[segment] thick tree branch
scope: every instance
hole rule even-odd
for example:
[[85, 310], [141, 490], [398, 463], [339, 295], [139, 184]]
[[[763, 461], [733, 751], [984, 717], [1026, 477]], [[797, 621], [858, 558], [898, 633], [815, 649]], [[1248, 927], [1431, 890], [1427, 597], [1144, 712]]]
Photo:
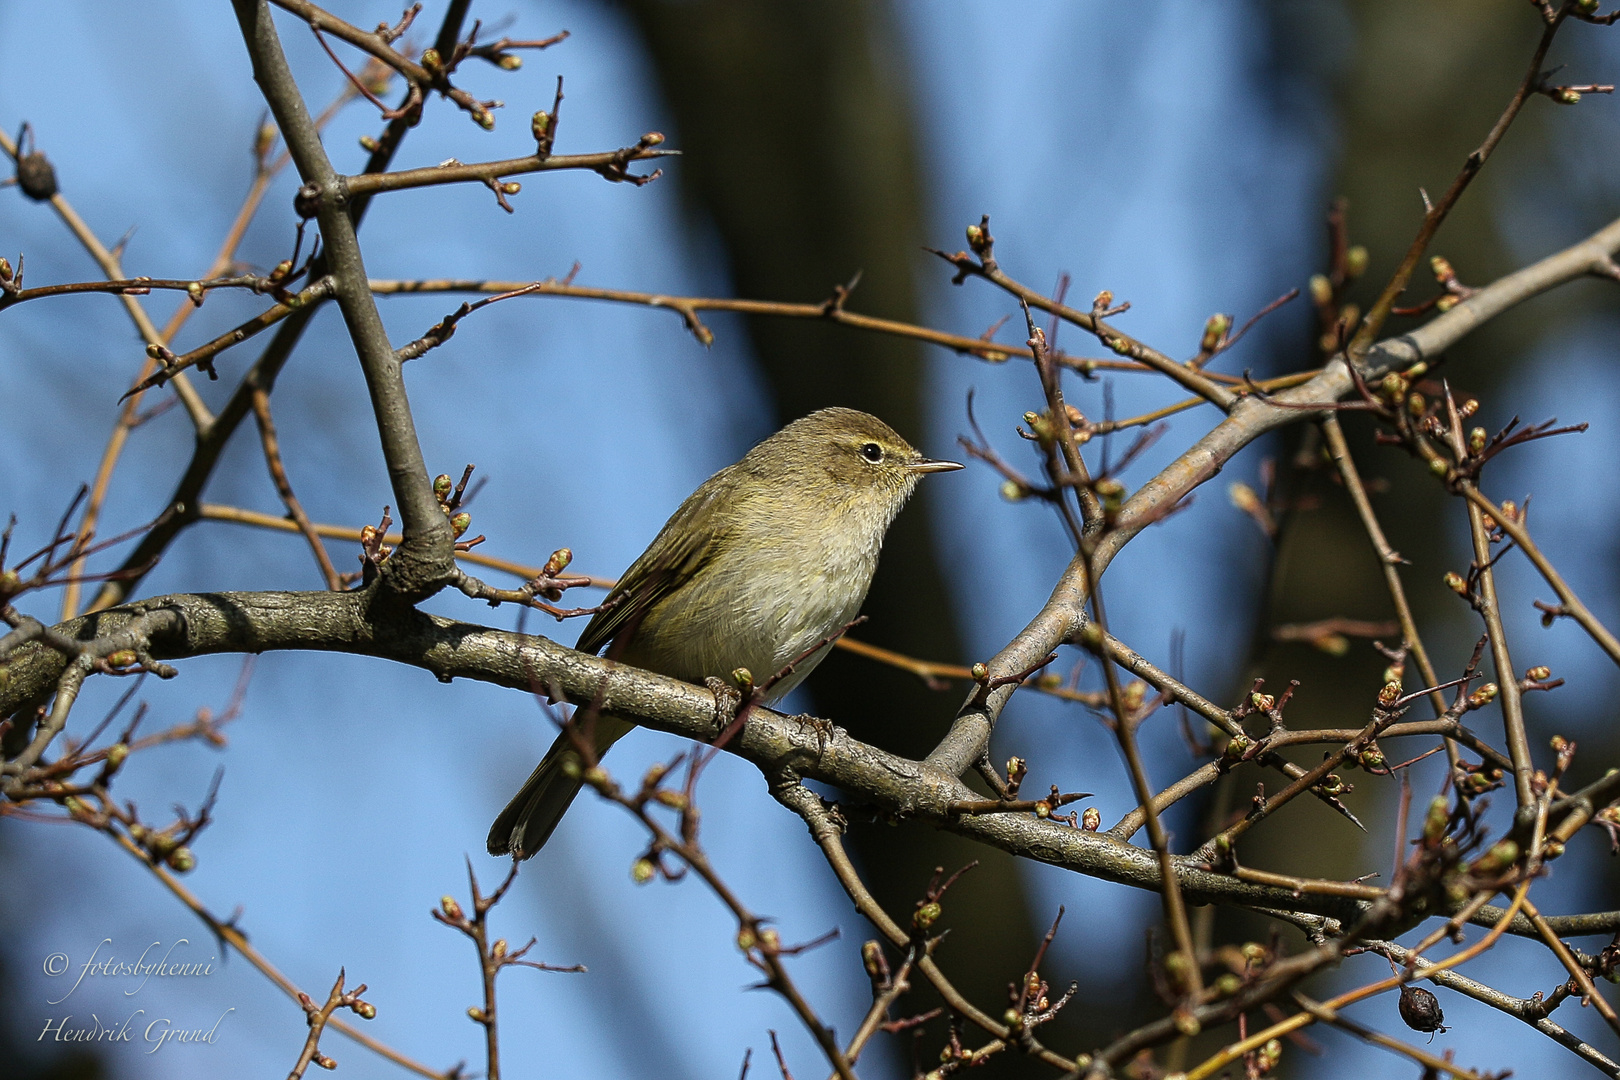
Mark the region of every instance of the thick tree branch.
[[[64, 622], [52, 632], [80, 642], [108, 638], [138, 622], [155, 661], [211, 654], [298, 649], [368, 655], [423, 668], [445, 682], [461, 677], [587, 703], [656, 729], [707, 742], [717, 736], [715, 699], [709, 690], [577, 652], [547, 639], [477, 626], [402, 608], [388, 595], [375, 588], [356, 592], [289, 592], [174, 594]], [[957, 776], [860, 742], [841, 730], [756, 707], [727, 748], [772, 775], [788, 772], [828, 783], [864, 799], [886, 813], [944, 828], [995, 848], [1099, 878], [1156, 892], [1161, 885], [1154, 852], [1026, 814], [966, 815], [951, 813], [951, 804], [978, 797]], [[1248, 883], [1204, 869], [1195, 859], [1173, 859], [1183, 892], [1191, 903], [1223, 903], [1313, 913], [1351, 922], [1365, 906], [1355, 901]], [[62, 652], [37, 640], [19, 647], [4, 660], [8, 677], [0, 687], [0, 716], [48, 697], [69, 662]], [[1548, 919], [1560, 934], [1620, 931], [1620, 911], [1579, 917], [1579, 924]], [[1520, 915], [1511, 930], [1529, 937], [1537, 930]], [[1489, 925], [1501, 917], [1482, 912], [1474, 921]]]
[[[1161, 519], [1198, 486], [1215, 476], [1239, 451], [1272, 430], [1325, 415], [1329, 406], [1354, 390], [1354, 379], [1343, 358], [1335, 359], [1309, 382], [1265, 399], [1252, 395], [1239, 401], [1224, 420], [1124, 502], [1113, 527], [1098, 540], [1097, 564], [1103, 568], [1140, 530]], [[1433, 358], [1490, 319], [1543, 291], [1599, 271], [1620, 248], [1620, 219], [1581, 242], [1487, 286], [1412, 332], [1384, 340], [1369, 350], [1362, 363], [1366, 378]], [[1078, 633], [1086, 600], [1084, 567], [1078, 556], [1061, 576], [1041, 611], [987, 666], [992, 679], [1023, 670]], [[959, 776], [985, 753], [997, 718], [1015, 687], [1004, 686], [964, 706], [945, 738], [928, 757], [928, 765]]]
[[355, 346], [371, 399], [376, 423], [405, 538], [384, 575], [394, 590], [411, 599], [423, 599], [451, 580], [455, 571], [452, 529], [435, 498], [419, 444], [401, 371], [371, 294], [343, 179], [333, 168], [289, 68], [265, 0], [233, 0], [252, 64], [255, 78], [278, 123], [301, 178], [318, 192], [317, 214], [335, 297]]

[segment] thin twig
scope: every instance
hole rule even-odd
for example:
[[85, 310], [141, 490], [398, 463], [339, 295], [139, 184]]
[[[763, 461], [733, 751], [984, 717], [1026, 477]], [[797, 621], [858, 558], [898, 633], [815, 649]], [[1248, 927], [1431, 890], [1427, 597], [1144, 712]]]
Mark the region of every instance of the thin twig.
[[312, 524], [293, 491], [281, 457], [277, 435], [270, 408], [269, 395], [261, 389], [254, 389], [252, 396], [252, 404], [256, 417], [266, 464], [278, 492], [293, 522], [309, 543], [320, 571], [329, 589], [341, 590], [343, 583], [329, 556], [321, 539], [315, 532]]
[[1560, 2], [1556, 15], [1545, 27], [1524, 76], [1512, 97], [1482, 143], [1467, 156], [1461, 169], [1441, 198], [1426, 211], [1422, 225], [1400, 264], [1368, 312], [1346, 350], [1348, 355], [1359, 360], [1380, 333], [1396, 301], [1405, 290], [1425, 250], [1461, 196], [1500, 142], [1525, 102], [1534, 92], [1540, 80], [1547, 52], [1571, 5]]
[[[1336, 416], [1330, 414], [1321, 422], [1328, 448], [1376, 554], [1399, 621], [1403, 640], [1427, 686], [1438, 686], [1440, 680], [1419, 635], [1398, 567], [1403, 561], [1390, 545], [1377, 518]], [[1447, 707], [1442, 694], [1437, 690], [1428, 696], [1436, 717], [1443, 716]], [[1454, 748], [1447, 754], [1455, 765], [1456, 753]]]

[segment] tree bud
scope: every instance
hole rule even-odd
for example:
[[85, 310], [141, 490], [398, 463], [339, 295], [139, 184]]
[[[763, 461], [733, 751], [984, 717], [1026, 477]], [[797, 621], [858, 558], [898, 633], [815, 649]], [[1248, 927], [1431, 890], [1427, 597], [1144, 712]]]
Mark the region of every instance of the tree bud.
[[1517, 843], [1509, 838], [1500, 841], [1475, 861], [1472, 868], [1475, 872], [1483, 874], [1498, 874], [1510, 868], [1518, 858], [1520, 850]]
[[1255, 514], [1264, 508], [1261, 499], [1253, 488], [1249, 485], [1240, 481], [1230, 483], [1228, 490], [1229, 499], [1235, 507], [1246, 513]]
[[988, 229], [988, 218], [986, 217], [978, 224], [968, 226], [965, 235], [971, 250], [982, 258], [989, 253], [993, 240]]
[[1434, 994], [1424, 988], [1402, 985], [1398, 1004], [1398, 1010], [1402, 1020], [1411, 1029], [1422, 1032], [1444, 1031], [1442, 1010]]
[[1425, 816], [1423, 835], [1425, 841], [1432, 844], [1438, 842], [1444, 834], [1449, 818], [1449, 803], [1444, 795], [1436, 795], [1431, 801]]
[[1200, 345], [1200, 351], [1206, 353], [1214, 352], [1221, 344], [1232, 325], [1231, 316], [1217, 312], [1207, 320], [1206, 325]]
[[16, 165], [16, 182], [23, 194], [34, 201], [48, 201], [58, 193], [58, 185], [54, 168], [43, 152], [35, 151], [18, 159]]
[[863, 965], [869, 977], [875, 981], [886, 980], [889, 974], [887, 962], [882, 950], [880, 943], [875, 940], [869, 940], [862, 945], [861, 952]]

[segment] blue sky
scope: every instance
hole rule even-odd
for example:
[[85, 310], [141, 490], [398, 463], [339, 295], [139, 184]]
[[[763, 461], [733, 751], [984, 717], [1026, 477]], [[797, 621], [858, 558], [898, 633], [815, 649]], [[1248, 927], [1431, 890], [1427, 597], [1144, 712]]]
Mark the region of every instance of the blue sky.
[[[1268, 88], [1251, 5], [1123, 6], [912, 1], [897, 7], [928, 170], [932, 243], [954, 250], [967, 223], [990, 212], [1003, 268], [1042, 289], [1068, 271], [1076, 298], [1108, 288], [1134, 304], [1125, 328], [1172, 353], [1191, 354], [1210, 312], [1252, 313], [1314, 270], [1334, 148], [1320, 100]], [[427, 917], [443, 893], [464, 894], [466, 853], [489, 885], [504, 868], [481, 853], [483, 830], [553, 735], [526, 697], [360, 658], [263, 656], [227, 751], [169, 747], [139, 757], [119, 784], [154, 819], [176, 799], [194, 805], [223, 764], [222, 802], [186, 883], [219, 914], [237, 908], [256, 945], [309, 993], [324, 992], [341, 964], [380, 1008], [371, 1032], [430, 1065], [481, 1061], [481, 1032], [463, 1014], [479, 995], [468, 944]], [[738, 324], [716, 319], [717, 344], [702, 349], [669, 313], [565, 300], [523, 300], [485, 310], [407, 374], [427, 462], [437, 472], [476, 462], [489, 483], [472, 510], [491, 553], [534, 563], [568, 545], [581, 571], [613, 575], [630, 562], [686, 493], [774, 426]], [[206, 266], [249, 178], [248, 146], [261, 111], [228, 5], [9, 5], [0, 15], [0, 126], [30, 119], [70, 198], [106, 241], [131, 229], [129, 272], [184, 277]], [[501, 986], [508, 1068], [626, 1076], [653, 1059], [671, 1076], [734, 1075], [746, 1046], [765, 1054], [774, 1027], [799, 1074], [816, 1069], [816, 1049], [735, 952], [731, 920], [697, 882], [636, 888], [627, 873], [644, 840], [628, 816], [585, 797], [496, 914], [496, 929], [554, 964], [588, 963], [590, 976], [508, 971]], [[684, 221], [674, 184], [610, 185], [587, 173], [528, 177], [510, 218], [478, 187], [379, 198], [362, 234], [372, 276], [547, 277], [582, 262], [581, 283], [687, 294], [729, 293], [726, 267]], [[37, 543], [95, 460], [140, 347], [115, 301], [91, 298], [32, 303], [0, 317], [0, 510], [17, 513], [21, 546]], [[608, 4], [536, 3], [514, 6], [513, 36], [575, 35], [511, 76], [474, 68], [471, 89], [509, 102], [492, 136], [437, 102], [396, 163], [401, 167], [526, 153], [528, 117], [563, 73], [569, 89], [559, 150], [616, 148], [655, 128], [680, 145], [633, 35]], [[78, 964], [106, 937], [122, 955], [188, 938], [193, 960], [217, 955], [204, 929], [131, 861], [85, 830], [3, 822], [0, 832], [26, 874], [5, 882], [25, 1022], [61, 1014], [44, 958], [62, 952]], [[784, 940], [810, 940], [836, 924], [843, 938], [793, 963], [808, 995], [841, 1032], [855, 1029], [868, 991], [855, 951], [868, 935], [794, 819], [770, 800], [755, 770], [721, 757], [703, 782], [704, 835], [715, 863], [749, 904], [778, 918]], [[1225, 482], [1255, 477], [1260, 453], [1250, 450], [1185, 513], [1139, 537], [1111, 570], [1110, 610], [1118, 635], [1161, 657], [1174, 627], [1188, 627], [1188, 678], [1223, 685], [1248, 638], [1228, 615], [1258, 535], [1224, 500]], [[1594, 319], [1578, 336], [1546, 345], [1525, 390], [1546, 413], [1596, 425], [1577, 455], [1539, 446], [1515, 463], [1510, 489], [1536, 485], [1541, 529], [1601, 614], [1614, 611], [1612, 579], [1591, 569], [1611, 553], [1580, 521], [1615, 510], [1590, 495], [1607, 476], [1620, 405], [1612, 380], [1613, 325]], [[121, 1076], [203, 1077], [290, 1068], [303, 1036], [299, 1011], [237, 956], [206, 976], [132, 988], [113, 979], [74, 991], [77, 1014], [209, 1026], [227, 1009], [215, 1045], [118, 1048]], [[360, 378], [335, 310], [318, 319], [274, 398], [294, 480], [313, 519], [359, 525], [390, 501]], [[1056, 522], [1033, 506], [1006, 506], [988, 469], [942, 479], [936, 526], [950, 561], [998, 571], [966, 576], [956, 596], [974, 655], [991, 654], [1036, 611], [1069, 554]], [[1035, 903], [1089, 912], [1066, 923], [1054, 972], [1096, 985], [1136, 958], [1157, 898], [1042, 867], [1028, 868]], [[146, 591], [319, 587], [299, 542], [221, 524], [191, 529], [148, 580]], [[1111, 737], [1085, 714], [1017, 700], [998, 739], [1043, 747], [1037, 783], [1096, 791], [1106, 819], [1129, 798]], [[930, 428], [904, 434], [933, 456], [951, 456], [970, 387], [990, 430], [1005, 433], [1039, 393], [1029, 369], [933, 353]], [[190, 444], [178, 409], [139, 431], [122, 463], [106, 519], [119, 529], [147, 519]], [[50, 212], [0, 191], [0, 251], [25, 253], [30, 284], [95, 276]], [[1541, 1075], [1562, 1053], [1450, 994], [1445, 1005], [1469, 1063]], [[186, 662], [177, 681], [143, 688], [155, 728], [226, 699], [240, 662], [219, 656]], [[972, 335], [1013, 310], [1006, 297], [931, 269], [924, 295], [928, 323]], [[279, 513], [252, 439], [237, 438], [208, 499]], [[1504, 202], [1499, 211], [1525, 260], [1575, 240], [1590, 225]], [[242, 250], [244, 260], [271, 266], [291, 243], [290, 179], [282, 178]], [[340, 81], [309, 35], [283, 16], [279, 26], [308, 98], [322, 104]], [[1580, 695], [1605, 695], [1615, 679], [1564, 626], [1555, 643]], [[395, 341], [413, 339], [455, 305], [420, 297], [380, 302]], [[1184, 414], [1124, 480], [1138, 484], [1214, 420], [1210, 408]], [[1554, 982], [1542, 960], [1511, 944], [1484, 963], [1517, 994]], [[357, 169], [374, 114], [355, 106], [327, 134], [338, 168]], [[679, 750], [677, 739], [639, 731], [609, 761], [626, 778]], [[255, 310], [251, 299], [219, 295], [190, 323], [183, 344], [198, 343]], [[348, 1077], [399, 1076], [393, 1067], [335, 1035], [324, 1044]], [[1169, 401], [1161, 383], [1122, 377], [1111, 385], [1121, 415]], [[515, 615], [444, 595], [431, 610], [511, 626]], [[124, 686], [94, 680], [74, 718], [81, 733]], [[1337, 1039], [1329, 1075], [1373, 1065], [1377, 1052]], [[349, 3], [333, 9], [361, 26], [398, 16], [391, 4]], [[217, 402], [252, 353], [239, 349], [202, 391]], [[1538, 584], [1510, 559], [1504, 587], [1524, 611]], [[1181, 761], [1171, 724], [1145, 731], [1149, 753]], [[1266, 362], [1266, 329], [1233, 357], [1231, 371]], [[630, 1039], [614, 1022], [630, 1004], [652, 1019]], [[1077, 385], [1069, 400], [1098, 415], [1101, 384]], [[568, 643], [578, 629], [529, 624]], [[160, 321], [169, 298], [147, 298]]]

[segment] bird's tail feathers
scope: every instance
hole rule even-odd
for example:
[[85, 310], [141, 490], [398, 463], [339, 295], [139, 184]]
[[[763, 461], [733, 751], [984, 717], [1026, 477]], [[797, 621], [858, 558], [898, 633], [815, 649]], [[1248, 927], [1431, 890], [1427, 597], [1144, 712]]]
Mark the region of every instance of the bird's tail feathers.
[[[534, 771], [493, 823], [487, 838], [487, 851], [494, 856], [511, 855], [520, 860], [529, 858], [546, 843], [582, 786], [577, 770], [578, 752], [568, 731], [558, 737]], [[600, 715], [595, 722], [595, 740], [598, 757], [631, 729], [632, 725], [611, 715]], [[577, 765], [573, 770], [565, 767], [570, 760]]]

